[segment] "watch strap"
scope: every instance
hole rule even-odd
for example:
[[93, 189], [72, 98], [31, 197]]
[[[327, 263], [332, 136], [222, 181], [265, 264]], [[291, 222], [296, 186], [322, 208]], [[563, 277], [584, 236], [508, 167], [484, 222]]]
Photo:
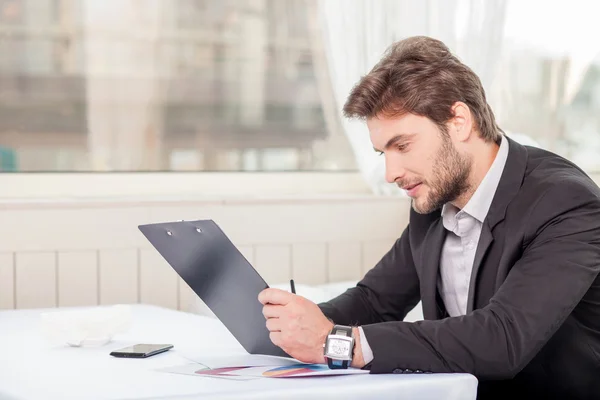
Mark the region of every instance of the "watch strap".
[[333, 330], [332, 328], [331, 334], [336, 335], [344, 335], [350, 337], [352, 336], [352, 327], [343, 325], [334, 325]]
[[348, 360], [334, 360], [328, 357], [327, 356], [327, 361], [329, 369], [347, 369], [348, 367]]

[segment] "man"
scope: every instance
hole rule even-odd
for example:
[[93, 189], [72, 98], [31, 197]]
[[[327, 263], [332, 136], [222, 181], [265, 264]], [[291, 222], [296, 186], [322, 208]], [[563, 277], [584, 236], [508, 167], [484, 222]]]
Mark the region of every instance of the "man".
[[[600, 398], [600, 190], [587, 175], [571, 162], [544, 150], [523, 146], [505, 136], [497, 125], [478, 76], [451, 54], [445, 44], [427, 37], [413, 37], [394, 44], [380, 62], [354, 87], [344, 107], [345, 116], [365, 119], [375, 150], [385, 157], [387, 180], [404, 188], [413, 200], [409, 224], [389, 252], [355, 287], [319, 307], [300, 296], [269, 288], [259, 295], [272, 341], [293, 357], [306, 362], [333, 362], [324, 358], [324, 344], [331, 339], [332, 328], [343, 333], [347, 325], [354, 338], [351, 366], [370, 369], [371, 373], [466, 372], [479, 378], [479, 398], [506, 398], [511, 395], [530, 395], [536, 398]], [[410, 323], [401, 320], [421, 299], [425, 321]]]

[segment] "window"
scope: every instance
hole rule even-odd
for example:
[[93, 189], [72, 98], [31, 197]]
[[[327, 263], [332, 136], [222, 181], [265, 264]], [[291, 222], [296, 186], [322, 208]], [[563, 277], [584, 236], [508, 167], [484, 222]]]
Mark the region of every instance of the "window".
[[249, 1], [225, 0], [0, 0], [0, 171], [255, 171], [356, 170], [348, 140], [331, 137], [326, 126], [318, 77], [313, 58], [324, 56], [315, 52], [313, 42], [318, 39], [308, 26], [308, 10], [304, 0], [271, 0]]

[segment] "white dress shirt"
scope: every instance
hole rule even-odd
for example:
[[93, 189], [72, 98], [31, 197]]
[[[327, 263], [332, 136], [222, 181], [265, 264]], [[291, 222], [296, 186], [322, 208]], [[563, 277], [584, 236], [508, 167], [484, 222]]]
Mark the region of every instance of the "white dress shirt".
[[[508, 157], [508, 141], [503, 135], [501, 144], [493, 163], [480, 184], [468, 202], [462, 210], [448, 203], [443, 206], [441, 214], [443, 225], [448, 232], [442, 248], [437, 286], [448, 313], [452, 317], [466, 314], [469, 287], [474, 259], [483, 222], [489, 210]], [[361, 327], [359, 327], [359, 338], [365, 363], [373, 361], [373, 353], [368, 343]]]

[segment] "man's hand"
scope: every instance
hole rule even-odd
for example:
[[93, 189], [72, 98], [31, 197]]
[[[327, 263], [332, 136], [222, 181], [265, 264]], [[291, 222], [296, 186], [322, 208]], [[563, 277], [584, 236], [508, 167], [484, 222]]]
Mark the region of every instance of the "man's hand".
[[273, 343], [283, 349], [286, 353], [300, 361], [308, 363], [325, 363], [323, 346], [327, 336], [333, 328], [333, 323], [328, 320], [317, 305], [306, 298], [279, 289], [267, 288], [260, 293], [258, 299], [264, 305], [263, 314], [266, 319], [266, 325], [270, 333], [270, 338]]

